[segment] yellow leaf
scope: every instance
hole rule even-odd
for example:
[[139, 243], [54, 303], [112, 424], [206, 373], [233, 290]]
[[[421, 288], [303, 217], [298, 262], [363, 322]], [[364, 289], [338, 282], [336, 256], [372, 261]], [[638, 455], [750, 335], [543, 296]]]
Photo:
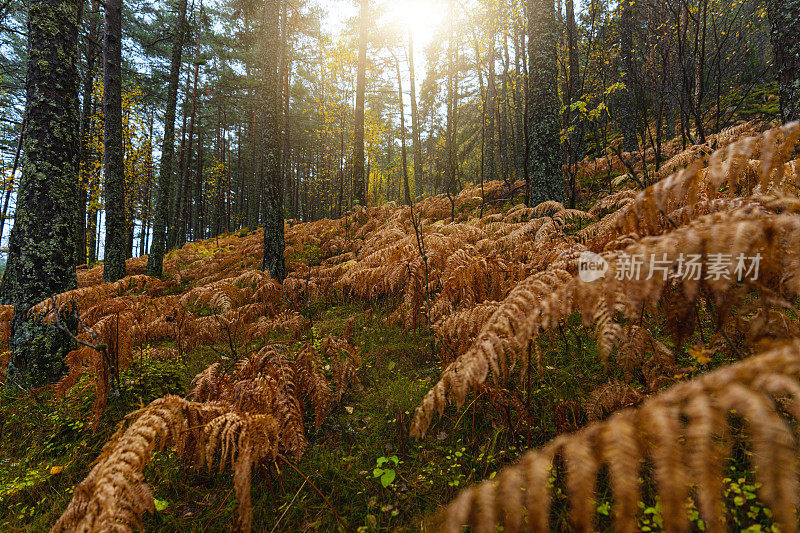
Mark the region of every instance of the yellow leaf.
[[699, 346], [694, 346], [688, 349], [688, 354], [697, 361], [698, 364], [706, 364], [712, 361], [710, 356], [713, 354], [713, 351], [707, 348]]

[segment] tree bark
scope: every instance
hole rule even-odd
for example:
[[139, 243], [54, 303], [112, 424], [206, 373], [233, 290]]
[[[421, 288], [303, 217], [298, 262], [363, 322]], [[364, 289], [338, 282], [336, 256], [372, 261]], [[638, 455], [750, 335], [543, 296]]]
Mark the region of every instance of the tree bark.
[[154, 215], [152, 244], [148, 258], [147, 271], [150, 276], [162, 277], [163, 271], [163, 257], [166, 250], [166, 240], [167, 222], [172, 185], [175, 132], [175, 121], [177, 100], [185, 26], [185, 18], [187, 6], [187, 0], [178, 0], [178, 16], [175, 24], [172, 48], [170, 71], [167, 92], [167, 101], [164, 126], [164, 135], [161, 154], [156, 201], [156, 211]]
[[104, 282], [117, 281], [126, 275], [125, 262], [128, 246], [125, 206], [124, 160], [122, 120], [121, 77], [121, 59], [122, 55], [121, 38], [122, 0], [105, 0], [104, 56], [104, 138], [105, 206], [106, 216], [105, 227]]
[[7, 376], [7, 384], [17, 383], [23, 386], [35, 386], [58, 379], [64, 371], [63, 357], [72, 347], [61, 333], [27, 315], [32, 306], [47, 297], [78, 287], [74, 266], [75, 246], [76, 193], [78, 180], [79, 128], [77, 55], [79, 0], [30, 0], [28, 14], [28, 66], [26, 84], [27, 119], [20, 184], [9, 250], [9, 264], [2, 286], [3, 299], [14, 304], [15, 314], [11, 328], [10, 345], [12, 353]]
[[558, 69], [556, 54], [556, 45], [558, 38], [553, 0], [528, 0], [528, 40], [530, 67], [527, 100], [528, 126], [528, 187], [530, 191], [529, 204], [533, 206], [551, 200], [563, 202], [564, 188], [560, 162], [559, 102], [557, 84]]
[[285, 263], [283, 255], [285, 249], [283, 203], [283, 183], [281, 170], [281, 87], [278, 61], [281, 44], [280, 40], [279, 19], [281, 0], [266, 0], [262, 29], [264, 46], [263, 55], [264, 94], [263, 103], [263, 115], [264, 133], [262, 143], [263, 162], [261, 167], [263, 180], [265, 187], [265, 197], [263, 202], [264, 236], [262, 269], [270, 273], [273, 279], [283, 281], [286, 275]]

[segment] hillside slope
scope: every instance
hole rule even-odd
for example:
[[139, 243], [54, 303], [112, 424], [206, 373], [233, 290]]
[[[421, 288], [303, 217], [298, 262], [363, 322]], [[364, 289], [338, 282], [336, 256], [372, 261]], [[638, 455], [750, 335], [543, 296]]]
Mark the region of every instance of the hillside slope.
[[[562, 438], [524, 461], [538, 461], [530, 474], [506, 470], [498, 494], [493, 481], [459, 496], [448, 515], [452, 528], [466, 521], [490, 532], [498, 521], [513, 531], [523, 515], [558, 528], [570, 515], [577, 530], [615, 514], [622, 523], [652, 526], [681, 514], [682, 497], [664, 498], [668, 487], [685, 487], [695, 471], [669, 467], [667, 458], [700, 453], [648, 441], [609, 451], [596, 441], [604, 425], [591, 424], [668, 387], [770, 347], [791, 363], [779, 365], [767, 356], [751, 364], [785, 385], [769, 391], [777, 396], [796, 388], [798, 350], [796, 340], [800, 225], [798, 161], [789, 161], [800, 131], [795, 124], [750, 137], [757, 125], [747, 124], [676, 155], [661, 168], [661, 180], [643, 190], [622, 189], [604, 196], [585, 211], [548, 203], [531, 208], [514, 203], [511, 184], [493, 182], [405, 207], [390, 204], [357, 210], [338, 220], [286, 224], [288, 278], [280, 285], [259, 270], [262, 233], [245, 231], [183, 246], [166, 257], [164, 281], [143, 276], [146, 258], [128, 260], [128, 278], [103, 285], [101, 265], [78, 271], [80, 287], [35, 307], [52, 322], [54, 307], [65, 320], [78, 316], [85, 345], [68, 355], [69, 374], [50, 390], [3, 392], [3, 462], [0, 466], [0, 523], [4, 528], [66, 531], [145, 527], [151, 530], [253, 528], [376, 530], [420, 528], [424, 518], [452, 499], [464, 485], [494, 475], [521, 452], [590, 423], [574, 440]], [[709, 470], [706, 477], [730, 494], [726, 516], [702, 490], [688, 518], [711, 526], [724, 520], [742, 527], [793, 521], [791, 468], [774, 480], [767, 477], [782, 454], [756, 460], [761, 486], [748, 508], [736, 505], [732, 476]], [[600, 479], [596, 507], [586, 507], [603, 465], [627, 457], [635, 465], [652, 453], [658, 490], [635, 487], [637, 467]], [[782, 428], [784, 414], [764, 403], [771, 426], [754, 429], [755, 450], [778, 454], [794, 448]], [[664, 436], [680, 433], [680, 391], [642, 405], [655, 419], [666, 409]], [[735, 486], [754, 485], [745, 444], [731, 467], [743, 477]], [[644, 273], [656, 258], [665, 275], [634, 275], [629, 258], [641, 256]], [[654, 174], [647, 161], [630, 160], [605, 169]], [[608, 267], [604, 277], [585, 281], [586, 258]], [[689, 255], [701, 266], [696, 280], [677, 270]], [[523, 486], [544, 497], [522, 513]], [[757, 272], [735, 269], [738, 258], [759, 258]], [[710, 392], [731, 381], [730, 373], [708, 378]], [[13, 309], [0, 309], [6, 335]], [[696, 431], [737, 433], [716, 424]], [[735, 262], [720, 276], [722, 255]], [[552, 491], [546, 490], [551, 462], [555, 465]], [[585, 161], [587, 176], [599, 164]], [[706, 166], [696, 158], [711, 152]]]

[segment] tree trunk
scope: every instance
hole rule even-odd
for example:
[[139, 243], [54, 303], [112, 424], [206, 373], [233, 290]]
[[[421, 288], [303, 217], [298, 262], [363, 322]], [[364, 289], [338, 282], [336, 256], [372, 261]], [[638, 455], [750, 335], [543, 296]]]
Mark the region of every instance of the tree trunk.
[[[89, 180], [89, 171], [88, 167], [91, 148], [89, 144], [89, 132], [93, 102], [92, 103], [96, 64], [96, 60], [99, 55], [99, 47], [95, 44], [99, 34], [99, 25], [93, 14], [90, 12], [85, 14], [89, 36], [86, 40], [86, 68], [84, 72], [80, 135], [81, 140], [79, 160], [79, 168], [78, 209], [76, 221], [76, 249], [75, 262], [77, 266], [87, 263], [87, 231], [86, 222]], [[93, 8], [97, 8], [98, 4], [93, 1]], [[0, 225], [0, 236], [3, 230]]]
[[122, 128], [121, 72], [122, 43], [121, 38], [122, 0], [105, 0], [104, 57], [104, 138], [105, 208], [106, 212], [104, 254], [104, 273], [103, 278], [106, 282], [119, 280], [126, 275], [125, 263], [128, 245], [125, 206], [123, 133]]
[[633, 51], [633, 33], [634, 25], [633, 8], [629, 2], [620, 2], [620, 56], [622, 76], [622, 81], [627, 88], [618, 99], [618, 122], [623, 138], [623, 151], [628, 152], [633, 152], [637, 150], [638, 146], [636, 135], [635, 87], [635, 77]]
[[[190, 113], [189, 124], [187, 136], [188, 137], [184, 163], [182, 170], [182, 186], [181, 184], [182, 195], [180, 205], [180, 217], [178, 223], [178, 229], [177, 244], [180, 245], [186, 244], [191, 223], [191, 203], [192, 199], [191, 188], [192, 184], [189, 178], [191, 166], [194, 154], [194, 147], [195, 127], [197, 115], [197, 89], [199, 73], [199, 65], [200, 43], [198, 39], [195, 55], [195, 64], [193, 80]], [[202, 4], [199, 15], [202, 21]]]
[[4, 233], [5, 222], [6, 222], [10, 198], [14, 188], [14, 180], [20, 159], [25, 133], [27, 117], [27, 112], [24, 112], [14, 157], [10, 174], [10, 181], [5, 190], [5, 197], [3, 202], [2, 213], [0, 216], [0, 241]]
[[561, 172], [560, 157], [559, 102], [557, 88], [558, 68], [556, 54], [556, 46], [558, 39], [553, 0], [528, 0], [528, 42], [530, 63], [527, 102], [528, 124], [528, 174], [530, 195], [529, 204], [533, 206], [551, 200], [563, 202], [564, 186]]
[[784, 123], [800, 119], [800, 38], [800, 0], [769, 0], [768, 5], [768, 12], [771, 24], [771, 39], [777, 72], [781, 117]]
[[402, 81], [399, 60], [395, 56], [396, 71], [398, 83], [398, 95], [399, 101], [400, 123], [401, 151], [401, 161], [404, 192], [404, 197], [406, 205], [411, 205], [412, 201], [408, 174], [407, 161], [406, 133], [405, 128], [405, 120], [404, 101], [402, 87]]
[[368, 12], [368, 0], [361, 0], [359, 47], [357, 71], [357, 81], [355, 118], [353, 173], [353, 190], [354, 202], [359, 205], [366, 205], [366, 192], [367, 184], [365, 180], [364, 130], [365, 110], [365, 88], [366, 82], [365, 77], [366, 63]]
[[577, 199], [577, 188], [576, 179], [577, 165], [583, 157], [585, 149], [584, 139], [585, 133], [585, 124], [580, 111], [576, 111], [576, 116], [573, 118], [570, 106], [580, 100], [580, 79], [574, 6], [573, 0], [566, 0], [566, 29], [568, 62], [569, 68], [566, 101], [566, 109], [564, 115], [564, 124], [567, 129], [573, 126], [573, 130], [568, 137], [567, 167], [568, 169], [570, 190], [569, 207], [574, 209]]
[[457, 149], [456, 145], [457, 137], [457, 117], [458, 105], [455, 58], [457, 51], [454, 35], [455, 0], [450, 0], [449, 4], [448, 27], [447, 94], [447, 116], [445, 146], [446, 157], [445, 178], [446, 193], [452, 194], [456, 193], [457, 179]]
[[156, 211], [154, 215], [152, 244], [148, 258], [147, 271], [150, 276], [162, 277], [163, 268], [163, 257], [166, 250], [166, 240], [167, 222], [172, 186], [175, 133], [175, 120], [177, 100], [185, 26], [185, 18], [187, 6], [187, 0], [178, 0], [178, 15], [175, 25], [171, 57], [170, 74], [168, 82], [164, 130], [156, 200]]
[[262, 269], [270, 273], [273, 279], [283, 281], [286, 275], [284, 256], [285, 242], [284, 238], [283, 185], [281, 170], [281, 89], [278, 60], [281, 47], [279, 25], [279, 19], [281, 0], [266, 0], [262, 32], [264, 41], [263, 60], [264, 80], [263, 85], [264, 95], [263, 102], [264, 134], [262, 144], [263, 160], [262, 167], [262, 175], [265, 186], [265, 196], [263, 204], [264, 236], [264, 244]]
[[488, 58], [487, 83], [486, 97], [487, 103], [485, 107], [486, 115], [486, 134], [485, 138], [486, 150], [486, 165], [485, 174], [487, 181], [493, 181], [497, 179], [497, 153], [496, 142], [497, 136], [496, 132], [497, 128], [497, 106], [498, 108], [496, 85], [496, 32], [494, 26], [495, 13], [490, 15], [490, 28]]
[[526, 180], [526, 167], [527, 151], [525, 119], [525, 111], [526, 107], [525, 98], [525, 92], [526, 78], [524, 65], [526, 64], [525, 51], [525, 33], [517, 27], [514, 41], [515, 47], [515, 67], [516, 73], [514, 87], [514, 121], [515, 143], [515, 180]]
[[416, 86], [414, 60], [414, 47], [412, 31], [409, 29], [409, 58], [410, 80], [410, 92], [412, 119], [412, 141], [414, 153], [413, 165], [415, 189], [415, 196], [418, 197], [423, 194], [423, 165], [419, 118], [418, 108], [416, 96]]
[[80, 149], [79, 128], [77, 55], [79, 0], [31, 0], [28, 5], [28, 66], [26, 82], [27, 121], [22, 162], [22, 169], [14, 224], [10, 240], [8, 266], [1, 289], [3, 300], [14, 304], [15, 315], [11, 326], [10, 345], [12, 353], [7, 376], [7, 385], [17, 383], [24, 387], [40, 385], [58, 379], [64, 372], [63, 356], [71, 349], [71, 342], [62, 334], [28, 316], [31, 307], [45, 298], [78, 287], [74, 268], [76, 196], [79, 169], [78, 156]]

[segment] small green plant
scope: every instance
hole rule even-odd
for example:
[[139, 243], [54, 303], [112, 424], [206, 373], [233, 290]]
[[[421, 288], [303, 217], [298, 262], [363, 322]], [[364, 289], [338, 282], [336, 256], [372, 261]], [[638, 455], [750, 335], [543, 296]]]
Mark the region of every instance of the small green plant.
[[395, 454], [388, 457], [379, 457], [377, 460], [377, 466], [373, 471], [373, 478], [380, 478], [381, 485], [385, 488], [392, 484], [396, 476], [396, 469], [399, 463], [399, 459]]

